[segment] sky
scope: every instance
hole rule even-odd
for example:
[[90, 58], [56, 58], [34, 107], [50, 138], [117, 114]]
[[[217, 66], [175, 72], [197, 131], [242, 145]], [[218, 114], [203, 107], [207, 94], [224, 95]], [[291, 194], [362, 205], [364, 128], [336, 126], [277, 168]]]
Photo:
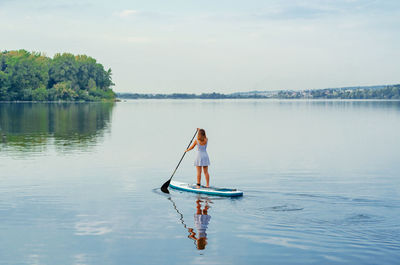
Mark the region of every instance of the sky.
[[226, 93], [242, 91], [288, 89], [308, 89], [400, 83], [400, 0], [239, 0], [145, 0], [113, 1], [91, 0], [0, 0], [0, 50], [12, 50], [21, 49], [42, 52], [49, 56], [64, 52], [90, 55], [113, 72], [114, 90], [118, 92], [151, 93], [202, 93], [217, 92]]

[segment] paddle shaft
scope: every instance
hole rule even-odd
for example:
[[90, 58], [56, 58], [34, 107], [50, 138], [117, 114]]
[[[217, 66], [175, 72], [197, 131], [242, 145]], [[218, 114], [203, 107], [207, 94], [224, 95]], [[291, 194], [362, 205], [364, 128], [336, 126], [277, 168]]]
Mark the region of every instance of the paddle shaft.
[[[185, 151], [182, 156], [179, 162], [169, 180], [169, 181], [171, 180], [178, 168], [186, 153], [186, 151]], [[198, 131], [197, 132], [197, 128], [196, 131], [191, 140], [189, 144], [186, 149], [188, 149], [193, 141], [193, 140], [195, 137]]]

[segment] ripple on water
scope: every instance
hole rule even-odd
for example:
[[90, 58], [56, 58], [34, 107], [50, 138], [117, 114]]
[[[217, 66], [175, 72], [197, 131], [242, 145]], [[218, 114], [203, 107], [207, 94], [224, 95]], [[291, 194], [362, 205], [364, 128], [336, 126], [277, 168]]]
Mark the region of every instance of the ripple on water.
[[384, 221], [385, 220], [383, 216], [374, 215], [363, 213], [354, 213], [356, 214], [351, 214], [340, 218], [330, 219], [313, 218], [307, 219], [307, 222], [311, 223], [317, 226], [318, 227], [335, 227], [335, 230], [342, 228], [344, 229], [355, 225], [357, 226], [362, 225], [368, 225], [380, 223]]
[[344, 223], [353, 224], [373, 223], [377, 223], [383, 220], [383, 218], [375, 215], [373, 215], [362, 213], [357, 213], [359, 214], [354, 214], [348, 217], [343, 221]]
[[262, 208], [259, 210], [264, 211], [268, 211], [283, 212], [300, 211], [304, 209], [303, 207], [300, 207], [296, 205], [290, 204], [283, 204], [285, 205], [280, 205], [269, 207]]

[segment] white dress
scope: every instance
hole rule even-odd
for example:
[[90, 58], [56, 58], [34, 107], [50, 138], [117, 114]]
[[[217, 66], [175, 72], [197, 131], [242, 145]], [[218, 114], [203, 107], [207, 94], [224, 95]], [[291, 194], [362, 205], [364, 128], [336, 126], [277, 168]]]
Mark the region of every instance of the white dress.
[[206, 231], [208, 226], [209, 220], [210, 222], [211, 216], [209, 215], [205, 215], [195, 214], [194, 217], [194, 221], [196, 228], [198, 232], [198, 236], [199, 238], [203, 237], [207, 237]]
[[194, 162], [194, 166], [209, 166], [210, 164], [209, 157], [206, 150], [208, 142], [204, 145], [201, 145], [197, 140], [197, 152], [196, 157]]

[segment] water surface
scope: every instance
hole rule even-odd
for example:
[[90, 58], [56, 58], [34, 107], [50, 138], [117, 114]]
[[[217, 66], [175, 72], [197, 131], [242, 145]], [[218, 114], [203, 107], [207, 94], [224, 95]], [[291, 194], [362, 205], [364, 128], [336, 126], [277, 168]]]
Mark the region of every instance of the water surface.
[[[0, 103], [0, 264], [265, 264], [396, 264], [400, 258], [400, 136], [400, 101], [322, 101], [211, 100], [149, 100], [123, 102], [115, 104], [27, 104]], [[197, 127], [205, 128], [209, 138], [211, 185], [241, 188], [245, 194], [242, 198], [230, 199], [173, 191], [167, 196], [158, 189], [169, 177]], [[195, 182], [194, 153], [188, 153], [174, 179], [189, 182]], [[206, 231], [206, 244], [200, 242], [194, 216], [199, 213], [210, 216]]]

